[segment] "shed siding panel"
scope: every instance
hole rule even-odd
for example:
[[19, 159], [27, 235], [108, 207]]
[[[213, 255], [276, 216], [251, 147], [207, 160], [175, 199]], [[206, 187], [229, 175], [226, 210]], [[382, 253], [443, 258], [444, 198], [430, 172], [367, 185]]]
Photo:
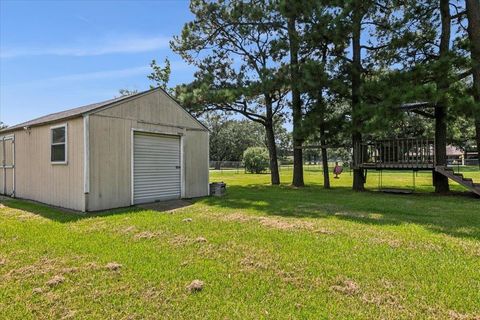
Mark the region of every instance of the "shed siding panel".
[[[71, 120], [31, 128], [29, 132], [22, 130], [14, 131], [15, 137], [15, 156], [16, 168], [15, 173], [16, 197], [34, 200], [52, 205], [78, 210], [84, 210], [83, 177], [83, 118], [77, 118]], [[68, 126], [68, 161], [67, 165], [54, 164], [50, 163], [50, 127], [66, 122]]]
[[116, 207], [122, 207], [130, 205], [130, 152], [129, 147], [130, 141], [129, 132], [130, 130], [128, 122], [120, 119], [96, 116], [92, 115], [90, 119], [90, 192], [88, 198], [88, 210], [101, 210]]
[[184, 140], [184, 148], [185, 152], [184, 156], [185, 160], [185, 176], [187, 177], [186, 184], [187, 186], [186, 191], [186, 197], [198, 197], [208, 195], [209, 172], [208, 169], [209, 152], [208, 147], [208, 131], [187, 131]]

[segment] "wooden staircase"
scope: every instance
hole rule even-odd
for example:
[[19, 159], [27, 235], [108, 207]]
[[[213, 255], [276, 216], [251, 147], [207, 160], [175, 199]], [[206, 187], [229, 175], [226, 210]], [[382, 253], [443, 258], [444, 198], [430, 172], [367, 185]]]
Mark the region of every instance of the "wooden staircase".
[[475, 184], [471, 178], [466, 178], [460, 173], [455, 173], [452, 168], [444, 167], [446, 166], [435, 166], [435, 171], [460, 184], [479, 196], [480, 196], [480, 184], [476, 183]]

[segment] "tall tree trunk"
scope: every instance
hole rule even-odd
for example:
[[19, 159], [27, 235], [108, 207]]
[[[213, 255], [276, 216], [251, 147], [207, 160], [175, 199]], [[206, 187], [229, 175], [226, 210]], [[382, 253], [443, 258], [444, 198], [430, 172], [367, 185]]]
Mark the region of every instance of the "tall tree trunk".
[[[319, 125], [320, 133], [321, 154], [322, 160], [322, 165], [324, 181], [324, 189], [330, 189], [330, 183], [328, 163], [328, 155], [326, 145], [326, 135], [325, 137], [326, 129], [326, 123], [325, 125], [326, 117], [326, 104], [323, 98], [323, 91], [324, 89], [323, 84], [320, 87], [318, 99], [318, 105], [320, 108], [320, 127]], [[327, 47], [324, 47], [322, 51], [322, 61], [321, 59], [323, 65], [322, 69], [322, 73], [325, 73], [325, 66], [327, 63]]]
[[303, 166], [303, 156], [302, 147], [304, 140], [302, 129], [302, 104], [299, 87], [300, 78], [298, 60], [299, 42], [296, 26], [296, 18], [293, 16], [288, 18], [288, 32], [290, 51], [290, 68], [292, 92], [292, 99], [293, 135], [293, 149], [294, 164], [292, 185], [296, 187], [304, 187]]
[[[437, 106], [435, 109], [436, 129], [435, 130], [435, 159], [436, 165], [441, 166], [446, 166], [447, 162], [446, 149], [446, 133], [447, 129], [446, 118], [446, 111], [444, 106]], [[434, 180], [435, 192], [440, 193], [449, 192], [449, 187], [448, 178], [441, 174], [433, 170]]]
[[361, 127], [362, 122], [360, 118], [359, 111], [361, 100], [360, 96], [362, 64], [361, 59], [361, 48], [360, 44], [361, 32], [361, 24], [363, 17], [361, 6], [361, 0], [356, 0], [352, 20], [353, 27], [352, 34], [352, 56], [353, 60], [351, 68], [351, 81], [352, 125], [352, 135], [353, 157], [353, 162], [354, 166], [353, 173], [353, 183], [352, 188], [356, 191], [364, 191], [364, 187], [365, 179], [363, 169], [359, 168], [360, 163], [361, 145], [362, 140]]
[[266, 120], [264, 125], [266, 132], [266, 137], [267, 147], [269, 154], [270, 167], [271, 175], [271, 185], [280, 185], [280, 180], [278, 164], [277, 151], [275, 139], [274, 128], [274, 122], [272, 110], [272, 100], [269, 95], [265, 95], [266, 113]]
[[[477, 157], [479, 169], [480, 169], [480, 115], [478, 115], [477, 114], [475, 123], [476, 135], [476, 141], [477, 153]], [[477, 112], [479, 112], [478, 110]], [[479, 102], [480, 104], [480, 101]]]
[[471, 49], [471, 55], [473, 71], [473, 94], [475, 101], [478, 105], [477, 106], [475, 117], [476, 138], [477, 152], [477, 158], [479, 161], [479, 168], [480, 166], [480, 96], [480, 0], [466, 0], [466, 6], [468, 22], [468, 32]]
[[270, 165], [269, 165], [271, 173], [271, 185], [280, 185], [280, 180], [278, 162], [277, 152], [275, 138], [273, 125], [271, 121], [269, 121], [265, 124], [266, 136], [267, 148], [269, 153], [269, 157]]
[[[435, 109], [435, 165], [442, 166], [447, 166], [447, 161], [446, 149], [447, 145], [447, 106], [443, 97]], [[449, 52], [450, 48], [451, 18], [450, 13], [449, 0], [440, 0], [441, 28], [439, 59], [444, 59]], [[449, 187], [448, 178], [443, 175], [438, 173], [434, 169], [433, 174], [434, 185], [435, 187], [435, 192], [440, 193], [449, 192]], [[448, 88], [448, 78], [446, 74], [439, 74], [436, 81], [438, 90], [445, 92]]]
[[324, 114], [322, 112], [322, 118], [320, 126], [320, 142], [322, 146], [321, 151], [322, 160], [322, 164], [324, 180], [324, 188], [329, 190], [330, 186], [329, 172], [328, 163], [328, 159], [327, 148], [325, 147], [326, 143], [325, 134], [325, 125], [323, 121]]

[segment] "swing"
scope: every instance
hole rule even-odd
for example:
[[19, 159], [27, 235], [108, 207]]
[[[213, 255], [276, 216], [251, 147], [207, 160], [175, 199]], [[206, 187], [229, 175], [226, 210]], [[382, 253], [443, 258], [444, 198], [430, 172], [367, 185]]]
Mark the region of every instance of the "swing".
[[412, 170], [413, 188], [384, 188], [383, 185], [383, 170], [377, 170], [379, 171], [378, 180], [378, 191], [385, 193], [400, 194], [411, 194], [415, 192], [416, 186], [416, 175], [418, 174], [418, 170]]

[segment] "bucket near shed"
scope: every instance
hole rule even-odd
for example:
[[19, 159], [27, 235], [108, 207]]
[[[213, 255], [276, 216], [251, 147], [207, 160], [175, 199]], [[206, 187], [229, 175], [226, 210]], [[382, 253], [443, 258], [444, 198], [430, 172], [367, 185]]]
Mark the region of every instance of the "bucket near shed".
[[225, 195], [226, 191], [226, 183], [222, 182], [213, 182], [215, 183], [210, 183], [210, 195], [213, 196], [217, 196], [219, 197]]

